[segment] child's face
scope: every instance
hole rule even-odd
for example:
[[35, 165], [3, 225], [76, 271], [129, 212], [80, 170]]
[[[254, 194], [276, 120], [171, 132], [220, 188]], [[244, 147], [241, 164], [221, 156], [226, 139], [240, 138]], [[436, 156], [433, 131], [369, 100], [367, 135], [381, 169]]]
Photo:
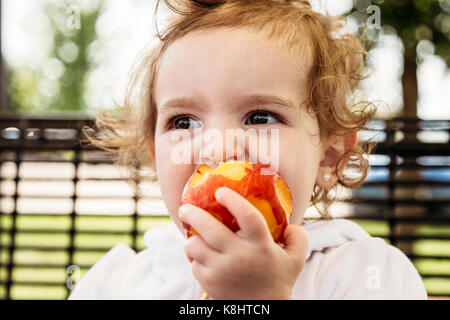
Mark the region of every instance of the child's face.
[[[160, 61], [155, 86], [155, 98], [158, 115], [156, 125], [154, 146], [150, 145], [150, 150], [156, 161], [157, 173], [164, 201], [170, 215], [173, 220], [182, 231], [182, 225], [177, 214], [184, 186], [199, 164], [194, 162], [194, 154], [200, 150], [192, 149], [192, 164], [177, 164], [171, 159], [172, 151], [181, 142], [170, 139], [175, 131], [192, 131], [201, 127], [203, 132], [214, 127], [223, 133], [223, 155], [201, 158], [202, 163], [226, 161], [226, 152], [234, 152], [238, 158], [244, 154], [248, 160], [250, 149], [246, 146], [225, 144], [225, 129], [278, 129], [279, 139], [278, 170], [289, 186], [294, 200], [291, 223], [300, 224], [307, 208], [317, 176], [319, 166], [323, 153], [318, 137], [319, 131], [318, 122], [305, 112], [304, 106], [300, 107], [306, 96], [307, 76], [311, 63], [290, 53], [287, 48], [278, 47], [257, 33], [244, 29], [227, 29], [223, 28], [196, 33], [191, 33], [169, 46]], [[294, 107], [283, 107], [274, 103], [243, 104], [239, 101], [247, 96], [256, 95], [276, 96], [295, 105]], [[191, 106], [187, 102], [168, 105], [169, 100], [183, 97], [194, 100]], [[171, 128], [166, 127], [166, 122], [173, 113], [189, 114], [175, 118]], [[271, 146], [270, 134], [266, 137], [269, 150]], [[262, 108], [266, 113], [256, 113], [251, 111]], [[284, 124], [277, 117], [285, 120]]]

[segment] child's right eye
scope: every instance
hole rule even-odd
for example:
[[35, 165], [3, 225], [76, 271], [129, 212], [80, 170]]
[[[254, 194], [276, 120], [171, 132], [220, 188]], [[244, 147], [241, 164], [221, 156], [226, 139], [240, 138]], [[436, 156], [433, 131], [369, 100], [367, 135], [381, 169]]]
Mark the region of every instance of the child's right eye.
[[201, 124], [200, 123], [187, 114], [176, 114], [172, 116], [167, 119], [166, 124], [167, 129], [190, 129], [190, 125], [194, 122], [198, 123], [199, 126]]

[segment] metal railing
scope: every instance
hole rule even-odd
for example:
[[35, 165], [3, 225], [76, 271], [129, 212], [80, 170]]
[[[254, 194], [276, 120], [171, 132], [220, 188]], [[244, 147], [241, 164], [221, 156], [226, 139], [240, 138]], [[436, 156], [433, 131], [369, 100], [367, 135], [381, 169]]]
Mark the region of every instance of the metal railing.
[[[64, 299], [70, 294], [73, 272], [79, 269], [82, 275], [115, 244], [124, 242], [138, 252], [144, 248], [142, 235], [149, 227], [168, 222], [156, 185], [148, 185], [148, 199], [138, 199], [134, 190], [122, 181], [120, 168], [115, 167], [113, 159], [102, 151], [81, 145], [78, 138], [84, 138], [80, 130], [86, 125], [93, 126], [92, 119], [48, 119], [10, 117], [0, 119], [0, 297], [4, 299], [43, 298]], [[372, 120], [360, 134], [360, 138], [379, 142], [370, 159], [371, 170], [365, 184], [341, 201], [341, 206], [333, 207], [337, 216], [351, 219], [359, 223], [371, 233], [400, 248], [415, 264], [424, 280], [430, 295], [450, 296], [450, 149], [450, 121], [425, 121], [417, 119]]]

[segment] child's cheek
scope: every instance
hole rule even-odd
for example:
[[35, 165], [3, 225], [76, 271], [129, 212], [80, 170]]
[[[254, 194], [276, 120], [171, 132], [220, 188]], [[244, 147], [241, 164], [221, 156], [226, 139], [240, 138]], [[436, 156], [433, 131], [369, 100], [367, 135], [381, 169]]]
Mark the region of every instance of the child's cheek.
[[186, 182], [187, 182], [193, 171], [195, 166], [190, 164], [183, 164], [177, 165], [168, 159], [159, 159], [157, 166], [158, 179], [164, 204], [172, 220], [180, 230], [183, 230], [181, 221], [178, 216], [178, 210], [181, 204], [181, 196]]
[[[295, 129], [295, 131], [285, 133], [287, 135], [280, 135], [280, 143], [279, 145], [280, 155], [289, 155], [284, 157], [280, 156], [280, 173], [284, 178], [290, 189], [293, 199], [293, 205], [292, 214], [289, 222], [298, 225], [302, 223], [303, 217], [308, 207], [315, 182], [319, 158], [318, 154], [320, 150], [311, 143], [308, 136], [302, 136], [302, 130]], [[295, 141], [294, 145], [291, 141]]]

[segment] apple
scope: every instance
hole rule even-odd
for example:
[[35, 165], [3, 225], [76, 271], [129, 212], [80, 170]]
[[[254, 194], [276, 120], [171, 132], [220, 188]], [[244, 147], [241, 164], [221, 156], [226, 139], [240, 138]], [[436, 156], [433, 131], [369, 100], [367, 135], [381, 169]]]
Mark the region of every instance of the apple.
[[[220, 187], [225, 186], [235, 191], [241, 195], [257, 208], [264, 217], [274, 241], [278, 243], [282, 243], [282, 236], [287, 225], [292, 211], [292, 198], [291, 193], [286, 183], [278, 173], [271, 169], [269, 164], [253, 164], [248, 161], [234, 161], [220, 162], [216, 168], [212, 168], [207, 165], [203, 165], [199, 166], [189, 179], [184, 188], [181, 201], [182, 205], [188, 203], [200, 207], [212, 215], [227, 226], [234, 232], [240, 229], [235, 218], [226, 207], [217, 202], [215, 198], [215, 191]], [[183, 225], [186, 230], [187, 237], [198, 234], [191, 226], [183, 222]]]

